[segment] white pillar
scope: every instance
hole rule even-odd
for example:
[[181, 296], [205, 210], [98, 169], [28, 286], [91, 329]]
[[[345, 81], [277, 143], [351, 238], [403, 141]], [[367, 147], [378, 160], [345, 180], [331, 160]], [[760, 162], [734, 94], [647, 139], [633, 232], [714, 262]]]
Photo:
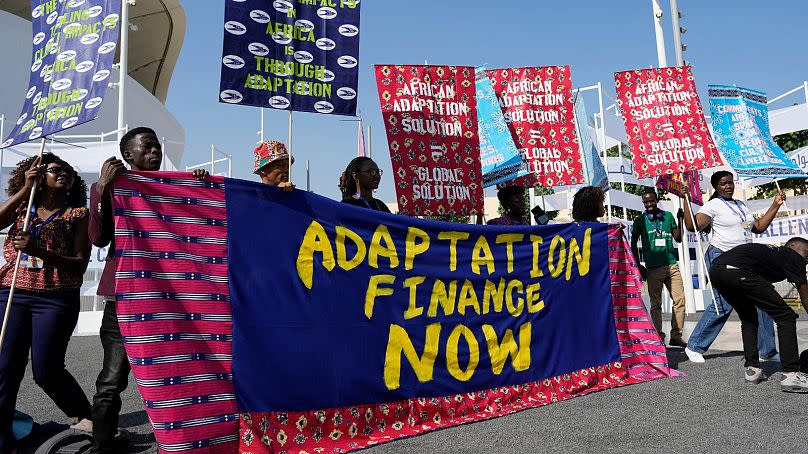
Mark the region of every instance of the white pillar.
[[672, 23], [675, 55], [677, 66], [684, 66], [683, 49], [681, 35], [680, 19], [677, 0], [670, 0], [671, 19]]
[[128, 72], [128, 44], [129, 22], [129, 5], [131, 0], [122, 0], [121, 5], [120, 42], [120, 47], [119, 51], [120, 55], [119, 64], [118, 101], [117, 136], [118, 142], [122, 139], [126, 123], [125, 110], [126, 101], [125, 94], [126, 80]]
[[667, 65], [663, 27], [662, 29], [662, 20], [663, 14], [659, 0], [651, 0], [652, 2], [653, 15], [656, 39], [656, 43], [659, 67], [666, 67]]

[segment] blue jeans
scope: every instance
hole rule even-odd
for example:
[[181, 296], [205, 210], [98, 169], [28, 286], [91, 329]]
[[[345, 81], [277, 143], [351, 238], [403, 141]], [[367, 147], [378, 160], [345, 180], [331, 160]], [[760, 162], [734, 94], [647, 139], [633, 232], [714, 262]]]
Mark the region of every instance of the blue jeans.
[[[714, 296], [718, 307], [719, 313], [711, 303], [706, 307], [699, 321], [691, 334], [688, 343], [688, 349], [702, 354], [707, 351], [718, 335], [731, 314], [733, 309], [717, 290], [713, 289]], [[757, 309], [759, 321], [758, 342], [759, 357], [768, 358], [774, 356], [777, 352], [774, 336], [774, 326], [773, 319], [767, 314], [759, 309]], [[710, 269], [714, 260], [724, 252], [711, 245], [707, 250], [705, 255], [706, 267]]]

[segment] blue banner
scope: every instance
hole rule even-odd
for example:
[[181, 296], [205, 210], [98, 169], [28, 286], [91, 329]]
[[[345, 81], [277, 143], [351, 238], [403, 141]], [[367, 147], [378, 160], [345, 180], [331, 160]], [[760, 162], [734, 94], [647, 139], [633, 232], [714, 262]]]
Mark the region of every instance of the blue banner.
[[767, 177], [778, 178], [806, 176], [794, 162], [789, 159], [785, 153], [772, 138], [769, 125], [767, 98], [765, 93], [740, 87], [720, 85], [710, 85], [708, 90], [714, 137], [719, 150], [729, 164], [741, 177]]
[[31, 0], [33, 48], [28, 89], [20, 116], [11, 132], [0, 148], [4, 148], [56, 133], [97, 118], [108, 85], [118, 40], [121, 1], [115, 0]]
[[483, 187], [489, 187], [529, 174], [528, 167], [515, 144], [485, 67], [478, 67], [475, 72], [476, 80], [477, 111], [480, 146], [480, 157], [482, 165], [483, 179]]
[[531, 382], [615, 361], [620, 359], [610, 288], [606, 224], [562, 224], [538, 227], [499, 227], [448, 223], [375, 212], [339, 203], [302, 191], [287, 193], [255, 183], [227, 179], [226, 185], [230, 297], [233, 310], [233, 369], [239, 410], [247, 412], [308, 410], [450, 395]]
[[359, 60], [360, 0], [331, 0], [326, 2], [299, 0], [227, 0], [225, 8], [224, 41], [219, 101], [227, 103], [324, 114], [355, 115], [357, 106]]
[[575, 106], [575, 118], [576, 130], [579, 140], [579, 144], [583, 162], [583, 171], [586, 185], [593, 186], [601, 188], [604, 192], [608, 191], [610, 187], [606, 172], [597, 147], [590, 132], [590, 127], [586, 110], [582, 97], [576, 95]]

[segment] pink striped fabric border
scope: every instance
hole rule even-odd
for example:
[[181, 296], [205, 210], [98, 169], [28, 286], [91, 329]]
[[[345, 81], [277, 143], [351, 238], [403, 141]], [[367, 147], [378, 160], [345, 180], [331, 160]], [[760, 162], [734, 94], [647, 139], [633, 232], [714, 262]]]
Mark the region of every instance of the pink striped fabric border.
[[238, 422], [234, 388], [232, 381], [232, 319], [229, 295], [227, 260], [227, 236], [224, 179], [215, 176], [202, 183], [186, 173], [161, 172], [157, 173], [133, 173], [116, 180], [114, 194], [116, 214], [116, 251], [119, 257], [116, 284], [118, 318], [131, 365], [161, 452], [232, 453], [237, 449]]

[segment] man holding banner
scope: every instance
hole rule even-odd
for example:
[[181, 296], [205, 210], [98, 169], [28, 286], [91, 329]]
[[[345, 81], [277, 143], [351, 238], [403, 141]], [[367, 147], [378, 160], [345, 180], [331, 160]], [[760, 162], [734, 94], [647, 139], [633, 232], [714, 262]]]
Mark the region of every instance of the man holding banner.
[[[635, 219], [632, 230], [631, 249], [642, 276], [647, 282], [651, 305], [651, 318], [655, 328], [664, 342], [665, 336], [662, 325], [662, 287], [667, 287], [673, 301], [673, 315], [671, 320], [670, 345], [685, 348], [687, 344], [682, 337], [685, 314], [685, 301], [682, 277], [678, 265], [678, 253], [673, 241], [681, 242], [681, 230], [672, 213], [658, 209], [658, 198], [654, 189], [648, 189], [641, 197], [646, 210], [644, 214]], [[639, 265], [640, 256], [637, 244], [642, 239], [642, 256], [646, 266]]]

